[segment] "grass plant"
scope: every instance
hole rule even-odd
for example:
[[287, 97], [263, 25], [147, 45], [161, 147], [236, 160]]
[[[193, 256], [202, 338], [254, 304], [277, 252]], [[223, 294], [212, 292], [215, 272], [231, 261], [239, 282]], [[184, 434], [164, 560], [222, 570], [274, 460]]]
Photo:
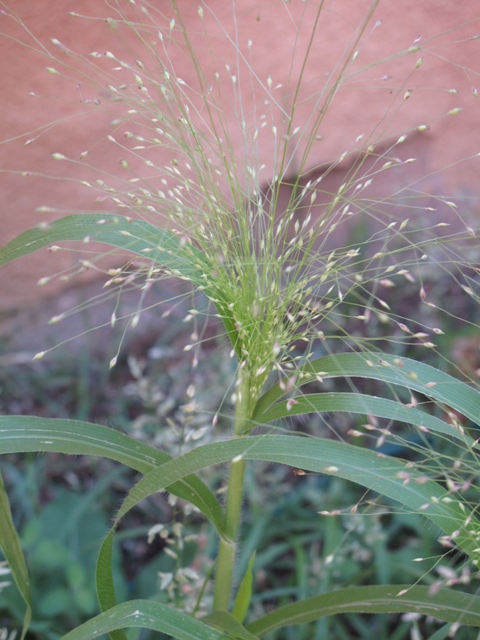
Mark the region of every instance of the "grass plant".
[[[49, 75], [109, 97], [104, 106], [89, 98], [81, 107], [92, 119], [106, 113], [114, 119], [114, 130], [105, 136], [120, 169], [95, 167], [93, 148], [74, 159], [58, 148], [52, 158], [79, 170], [73, 181], [107, 204], [105, 212], [78, 212], [27, 231], [0, 250], [2, 265], [43, 248], [58, 253], [66, 241], [79, 241], [83, 254], [73, 272], [94, 268], [104, 274], [107, 292], [138, 287], [138, 307], [123, 318], [114, 309], [110, 322], [127, 328], [139, 324], [151, 284], [162, 279], [186, 281], [193, 304], [183, 319], [192, 329], [185, 351], [191, 354], [194, 372], [205, 347], [209, 322], [217, 322], [230, 349], [234, 372], [215, 408], [200, 398], [193, 382], [185, 391], [190, 412], [208, 416], [209, 442], [196, 446], [195, 429], [179, 456], [104, 426], [79, 421], [25, 416], [0, 416], [0, 453], [43, 451], [108, 457], [144, 474], [125, 499], [99, 552], [95, 581], [101, 613], [63, 636], [65, 640], [88, 640], [108, 633], [113, 640], [126, 640], [125, 629], [147, 628], [177, 639], [274, 638], [280, 629], [315, 622], [317, 635], [326, 631], [321, 619], [342, 614], [406, 613], [433, 617], [445, 622], [431, 637], [453, 636], [461, 626], [480, 627], [480, 604], [472, 577], [480, 562], [480, 521], [476, 515], [478, 446], [473, 425], [479, 422], [480, 394], [474, 381], [455, 367], [447, 373], [436, 340], [444, 334], [442, 317], [463, 321], [448, 302], [444, 311], [427, 286], [433, 272], [441, 270], [449, 286], [474, 304], [478, 302], [477, 230], [449, 196], [433, 196], [457, 220], [451, 231], [444, 220], [432, 222], [414, 178], [387, 197], [375, 197], [372, 187], [389, 173], [413, 163], [400, 152], [409, 135], [425, 133], [427, 124], [396, 132], [393, 115], [408, 107], [410, 80], [422, 65], [422, 47], [416, 42], [387, 59], [412, 61], [407, 74], [391, 93], [382, 119], [327, 164], [317, 162], [315, 149], [337, 104], [364, 72], [368, 78], [375, 64], [359, 67], [357, 61], [382, 24], [376, 19], [378, 0], [365, 4], [365, 11], [328, 74], [312, 85], [310, 59], [321, 34], [328, 3], [271, 2], [267, 7], [284, 12], [295, 35], [283, 89], [270, 77], [257, 76], [252, 43], [242, 41], [237, 29], [238, 3], [231, 2], [233, 32], [223, 25], [210, 2], [199, 3], [194, 30], [181, 3], [174, 0], [166, 7], [130, 1], [105, 3], [108, 27], [131, 47], [130, 52], [94, 51], [86, 60], [54, 37], [48, 47], [25, 28], [25, 45], [46, 57]], [[308, 598], [304, 593], [272, 611], [255, 616], [256, 548], [245, 558], [239, 552], [244, 492], [253, 461], [288, 465], [298, 476], [328, 476], [361, 486], [366, 495], [350, 511], [375, 514], [383, 503], [403, 515], [426, 520], [445, 549], [445, 567], [453, 554], [457, 560], [449, 581], [431, 581], [431, 558], [415, 558], [427, 569], [403, 584], [356, 582], [332, 587], [325, 555], [320, 592]], [[111, 567], [116, 527], [139, 502], [163, 490], [191, 504], [208, 520], [219, 538], [214, 579], [205, 582], [193, 611], [185, 611], [172, 588], [170, 604], [147, 599], [117, 603]], [[27, 609], [23, 637], [30, 622], [32, 604], [27, 569], [5, 490], [0, 486], [0, 544]], [[224, 505], [208, 485], [205, 471], [219, 464], [229, 469]], [[411, 318], [398, 300], [408, 288], [426, 311], [424, 317]], [[220, 37], [235, 63], [219, 71], [210, 45]], [[115, 248], [117, 266], [103, 265], [98, 243]], [[318, 503], [310, 518], [336, 518], [338, 510]], [[177, 75], [178, 52], [189, 59], [189, 78]], [[166, 533], [171, 554], [181, 538], [178, 527]], [[298, 535], [291, 531], [291, 553], [302, 555]], [[459, 590], [461, 567], [467, 567], [469, 589]], [[323, 186], [341, 169], [344, 177], [334, 189]], [[351, 623], [366, 634], [364, 618], [354, 615]], [[382, 452], [384, 446], [400, 447], [401, 457]], [[178, 302], [174, 293], [163, 311], [167, 316]], [[230, 425], [229, 435], [216, 434], [219, 422]], [[68, 321], [68, 313], [52, 317], [52, 325]], [[109, 362], [112, 369], [119, 362], [120, 346]], [[19, 21], [4, 4], [5, 20]], [[43, 132], [42, 128], [27, 137], [32, 145]], [[404, 633], [418, 631], [416, 617]], [[244, 99], [253, 94], [253, 106], [247, 111]], [[458, 117], [460, 111], [453, 107], [444, 118]], [[96, 173], [96, 180], [84, 180], [83, 172]], [[346, 429], [337, 415], [348, 414]], [[325, 533], [325, 549], [334, 535]], [[100, 20], [74, 15], [73, 20]], [[212, 51], [208, 62], [199, 53]], [[201, 599], [210, 605], [206, 616]]]

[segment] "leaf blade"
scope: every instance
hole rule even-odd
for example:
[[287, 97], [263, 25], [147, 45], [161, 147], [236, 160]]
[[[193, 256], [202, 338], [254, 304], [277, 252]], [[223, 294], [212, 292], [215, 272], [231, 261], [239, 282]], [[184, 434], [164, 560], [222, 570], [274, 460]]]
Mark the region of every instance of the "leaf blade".
[[295, 415], [302, 415], [314, 412], [346, 412], [355, 414], [368, 415], [399, 421], [414, 425], [433, 432], [449, 436], [467, 444], [473, 444], [473, 440], [464, 435], [450, 424], [425, 412], [414, 407], [407, 407], [399, 402], [375, 396], [365, 394], [344, 392], [336, 393], [325, 392], [317, 394], [308, 394], [295, 398], [295, 403], [290, 405], [288, 401], [277, 402], [258, 417], [261, 422], [265, 423]]
[[[460, 501], [451, 498], [447, 491], [432, 479], [425, 481], [425, 477], [399, 460], [358, 447], [341, 442], [297, 436], [262, 435], [235, 439], [231, 441], [204, 445], [149, 472], [130, 492], [118, 512], [113, 525], [100, 550], [96, 574], [100, 580], [97, 588], [102, 611], [115, 605], [115, 595], [110, 571], [114, 531], [120, 519], [140, 501], [187, 475], [208, 467], [240, 458], [247, 460], [261, 460], [283, 464], [347, 479], [395, 500], [414, 512], [420, 513], [435, 524], [449, 536], [453, 536], [457, 545], [467, 553], [476, 564], [480, 564], [480, 551], [477, 546], [476, 537], [480, 529], [480, 522]], [[405, 482], [407, 472], [409, 481]]]
[[119, 215], [86, 213], [68, 216], [44, 225], [40, 225], [21, 234], [0, 249], [0, 266], [58, 242], [66, 241], [99, 242], [143, 256], [167, 267], [197, 284], [204, 284], [203, 271], [210, 268], [207, 260], [201, 252], [190, 245], [186, 246], [178, 235], [142, 220], [127, 218]]
[[226, 611], [216, 611], [211, 614], [202, 619], [202, 620], [215, 628], [230, 634], [230, 636], [239, 640], [258, 640], [258, 636], [253, 634], [246, 629], [233, 615]]
[[[392, 356], [381, 353], [345, 353], [334, 355], [324, 356], [308, 363], [289, 376], [295, 378], [295, 386], [299, 387], [319, 377], [324, 378], [339, 377], [372, 379], [407, 388], [425, 395], [460, 412], [474, 422], [479, 421], [480, 411], [480, 392], [447, 374], [429, 365], [407, 358]], [[285, 390], [281, 388], [282, 380], [264, 393], [258, 401], [252, 419], [260, 421], [262, 414], [285, 394]]]
[[[126, 465], [144, 474], [161, 464], [170, 460], [171, 456], [161, 451], [127, 436], [110, 428], [81, 421], [62, 419], [51, 419], [28, 416], [0, 416], [0, 453], [17, 453], [47, 451], [75, 455], [93, 455], [106, 457]], [[194, 504], [212, 523], [220, 534], [223, 535], [223, 511], [218, 501], [213, 494], [199, 478], [194, 476], [182, 480], [181, 484], [169, 487], [168, 491]]]
[[8, 564], [13, 578], [22, 598], [27, 606], [24, 618], [21, 640], [23, 640], [29, 627], [32, 615], [32, 600], [28, 572], [19, 537], [13, 522], [11, 511], [8, 498], [1, 474], [0, 475], [0, 547], [3, 551], [6, 560]]
[[214, 273], [220, 269], [218, 264], [212, 265], [205, 254], [178, 235], [168, 230], [157, 227], [143, 220], [129, 218], [112, 214], [102, 214], [85, 213], [71, 215], [26, 231], [0, 249], [0, 266], [53, 244], [57, 242], [68, 241], [96, 242], [106, 244], [130, 252], [151, 260], [165, 269], [168, 275], [174, 275], [191, 282], [201, 289], [215, 304], [236, 352], [240, 354], [240, 343], [233, 316], [228, 306], [229, 302], [216, 287]]
[[226, 640], [233, 637], [225, 634], [184, 613], [160, 603], [143, 600], [133, 600], [116, 606], [108, 611], [102, 613], [63, 636], [61, 640], [93, 640], [106, 633], [113, 635], [118, 630], [129, 628], [146, 628], [165, 633], [178, 640]]
[[247, 569], [238, 589], [232, 612], [233, 617], [240, 623], [244, 621], [248, 611], [251, 599], [253, 586], [253, 566], [255, 561], [256, 553], [255, 551], [251, 556], [248, 563]]
[[[434, 617], [443, 621], [480, 627], [480, 597], [478, 596], [441, 588], [437, 593], [429, 594], [429, 587], [423, 586], [393, 585], [381, 586], [370, 586], [352, 587], [312, 597], [302, 601], [283, 606], [247, 625], [246, 629], [261, 637], [277, 629], [287, 626], [307, 623], [328, 616], [351, 612], [368, 613], [404, 613], [411, 612]], [[408, 590], [404, 595], [398, 596], [403, 590]]]

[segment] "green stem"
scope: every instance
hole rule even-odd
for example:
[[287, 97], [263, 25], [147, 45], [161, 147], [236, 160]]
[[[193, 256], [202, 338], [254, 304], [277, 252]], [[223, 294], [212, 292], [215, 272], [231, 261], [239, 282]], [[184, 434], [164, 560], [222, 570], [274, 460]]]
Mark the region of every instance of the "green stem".
[[[235, 563], [236, 545], [240, 520], [245, 468], [245, 460], [241, 459], [231, 461], [225, 510], [224, 537], [220, 539], [219, 551], [217, 561], [213, 607], [214, 611], [220, 610], [228, 611], [230, 600]], [[249, 379], [246, 377], [240, 380], [236, 409], [234, 430], [237, 437], [241, 437], [245, 432], [245, 425], [249, 418], [250, 400], [250, 390]]]
[[221, 610], [227, 611], [229, 607], [235, 561], [236, 545], [242, 498], [245, 461], [243, 460], [231, 464], [226, 506], [225, 521], [225, 538], [220, 539], [219, 554], [218, 552], [213, 609], [214, 611]]

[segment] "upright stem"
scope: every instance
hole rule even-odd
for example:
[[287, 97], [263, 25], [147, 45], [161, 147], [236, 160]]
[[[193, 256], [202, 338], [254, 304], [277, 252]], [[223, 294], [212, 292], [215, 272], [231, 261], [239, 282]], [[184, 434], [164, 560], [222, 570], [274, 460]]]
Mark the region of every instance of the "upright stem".
[[[219, 551], [217, 561], [213, 607], [213, 611], [222, 610], [227, 611], [229, 607], [235, 561], [236, 548], [240, 518], [243, 490], [245, 467], [245, 460], [232, 460], [229, 476], [225, 512], [224, 535], [220, 540]], [[250, 388], [248, 376], [240, 380], [237, 399], [234, 430], [236, 437], [242, 437], [249, 417], [250, 399]]]
[[227, 611], [229, 607], [231, 592], [236, 550], [236, 543], [240, 518], [240, 513], [242, 498], [245, 461], [242, 460], [231, 464], [227, 497], [225, 519], [225, 537], [220, 539], [219, 554], [218, 552], [213, 609], [214, 611], [221, 610]]

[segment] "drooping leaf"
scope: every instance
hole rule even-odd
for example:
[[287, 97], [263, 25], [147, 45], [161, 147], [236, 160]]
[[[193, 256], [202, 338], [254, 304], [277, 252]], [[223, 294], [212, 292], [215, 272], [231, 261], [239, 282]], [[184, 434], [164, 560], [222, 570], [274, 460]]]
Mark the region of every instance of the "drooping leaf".
[[115, 631], [130, 628], [147, 628], [169, 635], [177, 640], [231, 640], [236, 637], [217, 630], [183, 612], [178, 611], [161, 603], [143, 600], [133, 600], [119, 605], [107, 611], [102, 613], [63, 636], [61, 640], [95, 640], [103, 634], [109, 633], [113, 638]]
[[53, 244], [64, 241], [96, 242], [106, 244], [141, 256], [152, 261], [171, 274], [191, 282], [202, 290], [215, 304], [234, 348], [240, 353], [239, 337], [229, 305], [231, 300], [225, 300], [222, 291], [215, 286], [216, 279], [214, 274], [221, 268], [218, 264], [212, 265], [204, 254], [181, 236], [168, 230], [157, 227], [145, 221], [111, 214], [97, 214], [85, 213], [68, 216], [26, 231], [0, 249], [0, 266]]
[[142, 220], [127, 218], [119, 215], [86, 213], [68, 216], [49, 223], [40, 225], [21, 234], [0, 249], [0, 266], [53, 244], [64, 241], [96, 242], [106, 244], [148, 258], [180, 276], [184, 277], [198, 285], [205, 284], [205, 272], [209, 272], [211, 268], [203, 254], [190, 245], [185, 245], [180, 236]]
[[[80, 421], [63, 419], [52, 419], [24, 416], [0, 416], [0, 454], [28, 452], [52, 452], [76, 455], [92, 455], [105, 457], [119, 462], [144, 474], [172, 458], [168, 454], [131, 438], [110, 428]], [[218, 501], [210, 490], [198, 477], [187, 477], [165, 489], [196, 506], [212, 523], [222, 536], [223, 526], [223, 511]]]
[[341, 442], [297, 436], [262, 435], [240, 438], [227, 442], [215, 443], [203, 446], [168, 462], [145, 475], [131, 491], [120, 508], [112, 528], [101, 548], [97, 568], [97, 589], [102, 610], [107, 610], [115, 605], [115, 596], [110, 569], [114, 530], [121, 518], [141, 500], [186, 476], [207, 467], [237, 459], [270, 461], [310, 471], [332, 475], [352, 481], [398, 502], [410, 511], [422, 514], [434, 523], [448, 536], [452, 536], [459, 547], [468, 554], [474, 563], [480, 564], [480, 555], [477, 540], [480, 530], [480, 521], [471, 513], [465, 504], [451, 495], [439, 484], [423, 475], [400, 460]]
[[478, 596], [443, 588], [431, 594], [428, 586], [390, 585], [388, 586], [366, 586], [345, 588], [316, 596], [283, 606], [247, 625], [248, 630], [260, 637], [282, 627], [307, 623], [327, 616], [357, 612], [374, 614], [379, 613], [403, 613], [410, 612], [433, 617], [443, 621], [480, 627], [480, 597]]
[[441, 486], [403, 461], [360, 447], [326, 439], [308, 438], [296, 436], [262, 435], [202, 446], [184, 455], [174, 459], [147, 473], [130, 492], [119, 511], [119, 519], [132, 507], [150, 494], [163, 488], [165, 481], [174, 480], [212, 465], [230, 461], [239, 456], [246, 460], [261, 460], [279, 463], [319, 473], [323, 473], [345, 478], [397, 501], [414, 512], [419, 512], [439, 526], [448, 535], [460, 530], [455, 537], [456, 543], [477, 562], [480, 558], [480, 553], [476, 548], [475, 536], [480, 532], [480, 521], [473, 517], [466, 526], [465, 520], [469, 514], [467, 506], [455, 498]]
[[[466, 384], [435, 368], [415, 360], [378, 353], [344, 353], [342, 354], [325, 356], [310, 362], [291, 374], [294, 379], [294, 386], [299, 387], [319, 377], [323, 379], [335, 377], [372, 379], [399, 386], [418, 392], [463, 414], [476, 424], [480, 418], [480, 392]], [[263, 414], [276, 402], [286, 394], [285, 387], [292, 388], [292, 383], [286, 378], [274, 385], [258, 400], [252, 420], [261, 422]]]
[[403, 422], [421, 427], [423, 431], [427, 430], [434, 433], [447, 435], [469, 445], [473, 444], [473, 439], [466, 436], [452, 425], [440, 419], [412, 406], [408, 407], [396, 401], [359, 393], [327, 393], [309, 394], [296, 397], [294, 403], [287, 401], [278, 402], [262, 413], [258, 418], [264, 423], [295, 415], [301, 415], [316, 412], [347, 412], [357, 414], [368, 415]]
[[0, 475], [0, 545], [10, 569], [11, 574], [26, 605], [26, 612], [24, 618], [21, 640], [23, 640], [30, 624], [32, 612], [32, 603], [29, 578], [27, 568], [18, 535], [14, 525], [7, 495], [1, 474]]

